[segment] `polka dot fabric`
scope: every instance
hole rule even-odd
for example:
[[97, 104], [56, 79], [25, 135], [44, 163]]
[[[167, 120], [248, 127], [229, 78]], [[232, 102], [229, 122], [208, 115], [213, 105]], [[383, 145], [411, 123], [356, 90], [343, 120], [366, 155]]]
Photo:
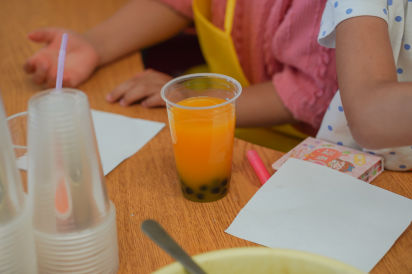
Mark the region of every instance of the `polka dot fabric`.
[[[397, 76], [399, 81], [412, 81], [412, 0], [329, 0], [325, 7], [321, 23], [318, 39], [319, 43], [324, 46], [330, 48], [335, 48], [335, 30], [337, 25], [344, 20], [359, 16], [373, 16], [381, 18], [387, 22], [396, 68]], [[399, 147], [376, 150], [370, 150], [360, 147], [354, 140], [351, 135], [346, 119], [340, 97], [339, 90], [335, 95], [328, 108], [323, 119], [321, 127], [317, 135], [318, 138], [364, 151], [372, 154], [381, 155], [384, 159], [385, 169], [402, 171], [412, 170], [412, 146]]]

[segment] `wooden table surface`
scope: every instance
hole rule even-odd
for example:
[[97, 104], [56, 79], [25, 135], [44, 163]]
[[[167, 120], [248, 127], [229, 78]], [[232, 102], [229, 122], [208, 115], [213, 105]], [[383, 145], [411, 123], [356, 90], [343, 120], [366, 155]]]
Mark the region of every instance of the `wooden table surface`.
[[[140, 230], [140, 225], [143, 220], [149, 218], [155, 219], [163, 225], [188, 253], [193, 255], [212, 250], [245, 246], [255, 246], [255, 244], [232, 236], [224, 232], [240, 210], [258, 189], [258, 180], [244, 155], [249, 148], [257, 150], [267, 167], [283, 154], [279, 152], [239, 140], [235, 141], [233, 172], [230, 191], [224, 199], [211, 203], [195, 203], [183, 199], [177, 181], [168, 127], [166, 127], [137, 153], [125, 161], [105, 177], [109, 196], [116, 205], [120, 264], [119, 273], [148, 273], [174, 261], [170, 257], [147, 238]], [[45, 0], [2, 0], [0, 10], [0, 17], [3, 21], [0, 25], [0, 87], [7, 115], [26, 110], [28, 99], [43, 88], [32, 83], [29, 77], [23, 73], [22, 67], [25, 60], [41, 46], [30, 42], [26, 39], [28, 31], [47, 26], [58, 26], [83, 31], [108, 17], [127, 0], [75, 0], [67, 1]], [[123, 81], [131, 77], [142, 68], [140, 55], [136, 52], [97, 71], [93, 77], [79, 88], [88, 94], [92, 108], [139, 118], [168, 123], [165, 108], [146, 109], [136, 105], [127, 108], [109, 104], [104, 99], [106, 93]], [[412, 273], [412, 229], [410, 225], [371, 273]], [[412, 173], [385, 172], [372, 183], [412, 199]]]

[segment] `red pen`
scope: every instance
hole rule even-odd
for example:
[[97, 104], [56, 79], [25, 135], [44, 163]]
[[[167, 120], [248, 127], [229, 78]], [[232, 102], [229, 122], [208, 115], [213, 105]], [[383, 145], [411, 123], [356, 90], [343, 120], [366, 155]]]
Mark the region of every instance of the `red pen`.
[[247, 157], [255, 172], [259, 179], [261, 183], [262, 186], [271, 176], [265, 167], [261, 159], [255, 150], [249, 150], [247, 153]]

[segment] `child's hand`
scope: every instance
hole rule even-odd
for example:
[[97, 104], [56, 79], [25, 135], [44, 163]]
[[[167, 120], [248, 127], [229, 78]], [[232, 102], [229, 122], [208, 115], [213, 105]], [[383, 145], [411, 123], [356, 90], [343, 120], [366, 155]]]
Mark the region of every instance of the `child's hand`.
[[112, 103], [119, 101], [119, 105], [126, 106], [138, 102], [144, 107], [154, 107], [165, 106], [165, 102], [161, 99], [160, 93], [161, 87], [173, 78], [169, 75], [150, 69], [148, 69], [136, 75], [136, 76], [131, 79], [123, 83], [117, 87], [111, 92], [107, 95], [106, 100]]
[[74, 32], [63, 29], [53, 28], [47, 28], [33, 31], [28, 35], [29, 39], [35, 42], [47, 44], [45, 46], [28, 59], [24, 65], [24, 69], [28, 74], [32, 74], [33, 81], [38, 84], [43, 84], [49, 87], [55, 86], [57, 71], [57, 65], [62, 35], [64, 32], [68, 33], [68, 41], [66, 51], [63, 82], [63, 86], [68, 87], [73, 87], [77, 86], [88, 78], [93, 72], [98, 65], [99, 61], [99, 56], [93, 45], [82, 36]]

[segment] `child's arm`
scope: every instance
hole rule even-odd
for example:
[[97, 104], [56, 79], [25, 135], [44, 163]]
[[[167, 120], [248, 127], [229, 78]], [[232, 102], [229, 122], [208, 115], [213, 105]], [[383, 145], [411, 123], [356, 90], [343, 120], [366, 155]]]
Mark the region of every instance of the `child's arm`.
[[25, 71], [32, 76], [34, 81], [38, 84], [45, 84], [51, 87], [55, 84], [61, 36], [65, 32], [69, 33], [69, 37], [66, 52], [65, 72], [63, 81], [65, 86], [77, 86], [88, 78], [96, 68], [128, 53], [167, 39], [177, 33], [187, 25], [190, 20], [167, 6], [155, 0], [132, 0], [107, 20], [94, 27], [84, 35], [79, 34], [69, 30], [56, 28], [48, 28], [37, 30], [28, 35], [31, 40], [38, 43], [44, 43], [45, 46], [28, 59], [24, 66]]
[[276, 90], [272, 82], [263, 82], [265, 83], [255, 84], [248, 87], [244, 88], [241, 95], [236, 103], [237, 126], [243, 127], [272, 126], [277, 124], [290, 123], [296, 122], [291, 113], [284, 105], [276, 91]]
[[85, 34], [86, 38], [93, 44], [100, 56], [100, 65], [105, 64], [135, 50], [139, 50], [146, 47], [168, 39], [175, 35], [187, 26], [190, 22], [190, 20], [164, 4], [158, 1], [152, 0], [132, 0], [115, 13], [112, 17], [93, 28]]
[[351, 132], [355, 140], [364, 147], [374, 149], [407, 145], [412, 145], [412, 82], [398, 82], [397, 74], [390, 42], [387, 23], [383, 19], [369, 16], [350, 18], [339, 24], [336, 29], [336, 50], [338, 81], [341, 93], [342, 102]]
[[[236, 100], [236, 118], [237, 126], [244, 127], [269, 126], [277, 124], [296, 122], [291, 113], [284, 105], [276, 91], [272, 82], [264, 82], [266, 83], [255, 84], [243, 89], [241, 96]], [[138, 74], [137, 76], [122, 84], [109, 94], [107, 99], [113, 102], [118, 100], [122, 106], [126, 106], [138, 101], [145, 107], [165, 106], [165, 102], [161, 99], [159, 91], [163, 85], [171, 79], [171, 77], [162, 73], [148, 69]]]

